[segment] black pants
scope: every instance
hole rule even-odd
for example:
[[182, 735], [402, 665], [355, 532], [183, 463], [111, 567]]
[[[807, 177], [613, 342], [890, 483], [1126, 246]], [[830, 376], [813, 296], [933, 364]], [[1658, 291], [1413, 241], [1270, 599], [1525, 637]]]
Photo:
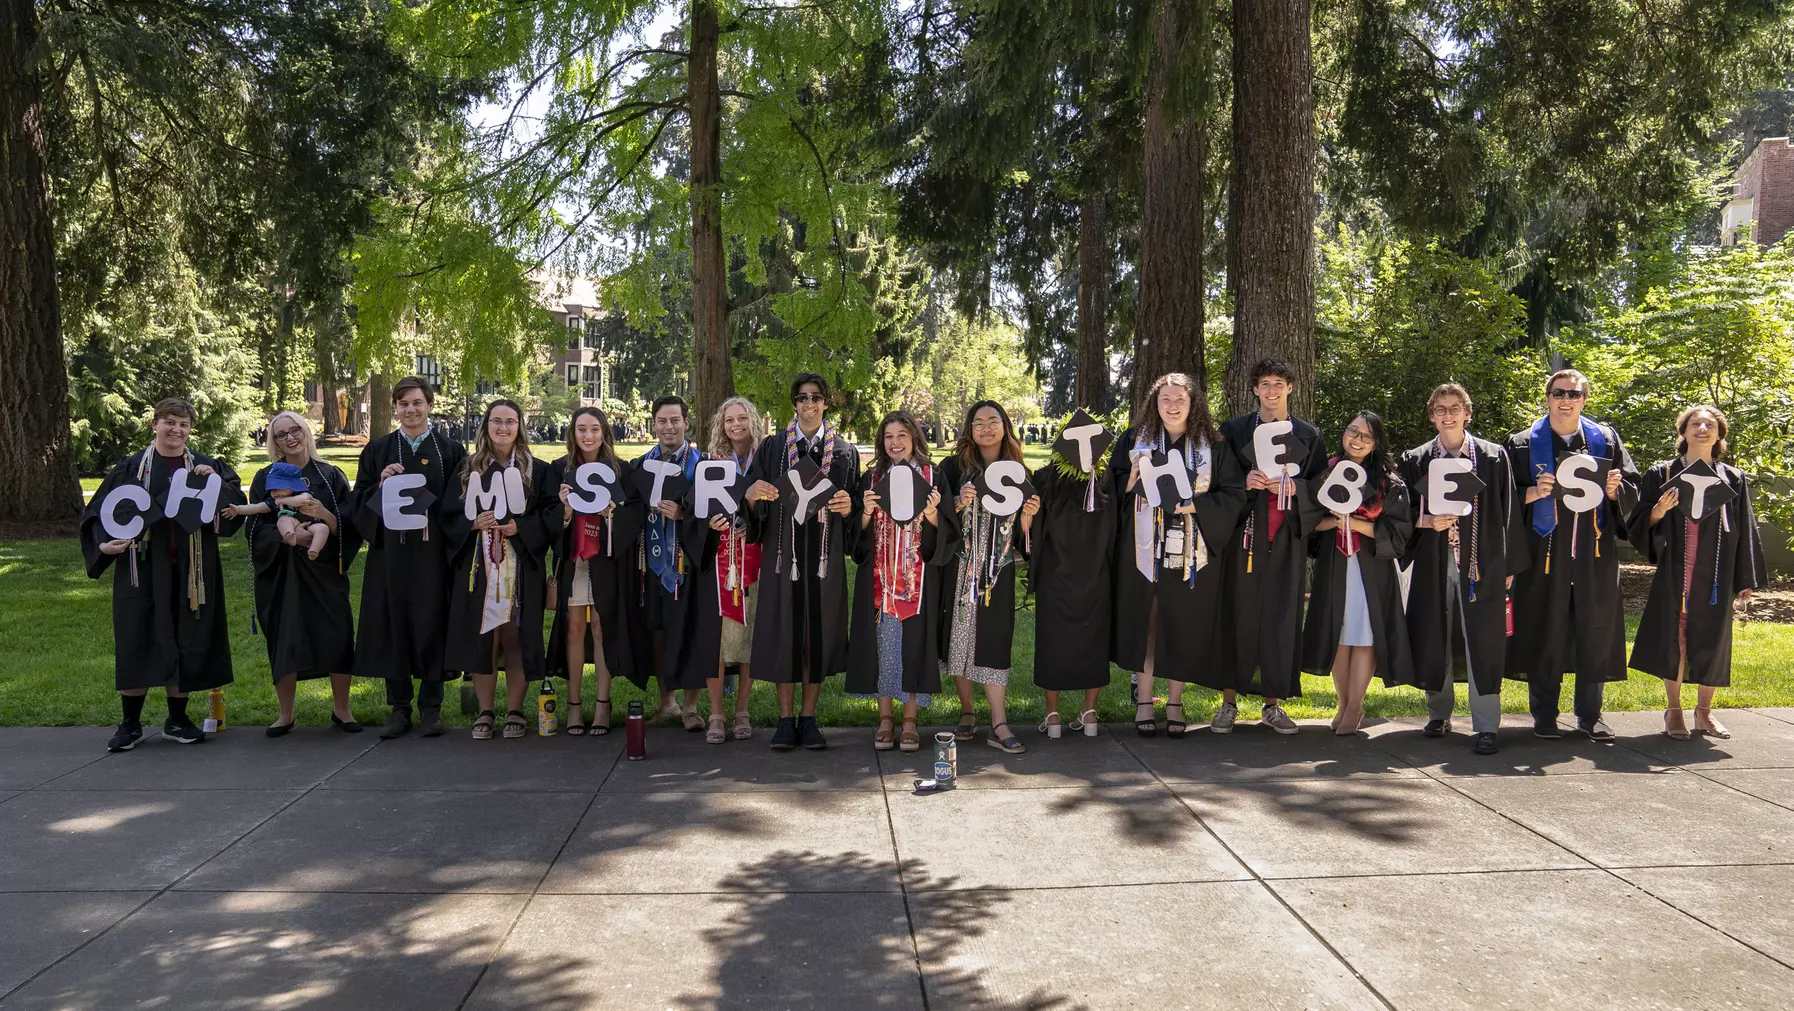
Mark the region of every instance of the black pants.
[[[387, 704], [395, 709], [402, 708], [409, 709], [413, 700], [412, 680], [408, 678], [400, 679], [385, 679]], [[444, 696], [444, 682], [440, 680], [421, 680], [417, 695], [417, 703], [420, 708], [441, 708]]]
[[[1548, 675], [1535, 673], [1529, 676], [1529, 708], [1534, 720], [1555, 720], [1559, 713], [1563, 672]], [[1604, 681], [1577, 673], [1575, 677], [1572, 710], [1580, 726], [1588, 726], [1600, 718], [1602, 713]], [[1567, 626], [1570, 631], [1569, 666], [1575, 666], [1574, 634], [1576, 606], [1575, 593], [1572, 587], [1570, 614]]]

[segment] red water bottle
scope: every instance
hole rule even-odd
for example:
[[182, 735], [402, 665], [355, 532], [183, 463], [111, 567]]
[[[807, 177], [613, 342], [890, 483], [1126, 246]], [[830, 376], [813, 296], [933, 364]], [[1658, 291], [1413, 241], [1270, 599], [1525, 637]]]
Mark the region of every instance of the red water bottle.
[[645, 741], [645, 715], [640, 701], [631, 701], [628, 706], [626, 722], [626, 755], [629, 760], [641, 760], [646, 758]]
[[1515, 629], [1513, 604], [1511, 596], [1505, 599], [1505, 608], [1506, 636], [1513, 637]]

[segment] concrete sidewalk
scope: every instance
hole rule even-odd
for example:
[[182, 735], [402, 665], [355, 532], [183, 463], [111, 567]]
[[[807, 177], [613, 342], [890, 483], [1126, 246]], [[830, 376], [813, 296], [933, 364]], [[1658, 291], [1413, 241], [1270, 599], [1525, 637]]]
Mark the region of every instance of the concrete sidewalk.
[[868, 730], [831, 730], [829, 752], [772, 754], [763, 729], [752, 742], [710, 746], [678, 729], [650, 731], [648, 761], [621, 761], [621, 737], [475, 742], [465, 735], [388, 742], [310, 727], [279, 741], [242, 727], [190, 748], [150, 737], [129, 755], [104, 755], [105, 728], [0, 730], [0, 1007], [240, 1009], [1079, 1008], [1788, 1008], [1794, 984], [1794, 710], [1723, 711], [1734, 740], [1669, 741], [1654, 713], [1612, 715], [1618, 745], [1538, 741], [1512, 717], [1498, 757], [1473, 757], [1467, 736], [1422, 739], [1416, 721], [1382, 722], [1347, 740], [1316, 724], [1287, 739], [1247, 725], [1233, 735], [1141, 740], [1126, 726], [1051, 742], [1029, 732], [1024, 757], [963, 743], [959, 789], [918, 796], [910, 787], [924, 755], [874, 754]]

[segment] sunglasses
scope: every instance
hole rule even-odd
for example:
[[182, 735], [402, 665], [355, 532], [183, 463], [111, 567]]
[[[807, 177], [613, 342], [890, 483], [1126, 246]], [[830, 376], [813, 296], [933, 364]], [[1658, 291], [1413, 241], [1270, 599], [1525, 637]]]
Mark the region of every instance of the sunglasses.
[[1550, 394], [1551, 398], [1555, 400], [1580, 400], [1584, 399], [1586, 395], [1584, 391], [1577, 389], [1558, 388], [1552, 390]]
[[794, 404], [821, 404], [827, 401], [821, 394], [800, 394], [792, 398]]

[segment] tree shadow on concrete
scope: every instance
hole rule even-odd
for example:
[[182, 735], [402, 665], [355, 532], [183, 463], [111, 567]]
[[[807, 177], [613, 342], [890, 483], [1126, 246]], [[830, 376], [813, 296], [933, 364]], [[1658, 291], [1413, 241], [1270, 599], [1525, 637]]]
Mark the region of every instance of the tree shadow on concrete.
[[674, 1006], [687, 1009], [786, 1008], [1011, 1008], [1073, 1011], [1074, 1003], [1041, 990], [1013, 996], [993, 992], [976, 967], [965, 964], [975, 941], [984, 935], [994, 908], [1007, 901], [1004, 893], [957, 891], [955, 878], [931, 879], [923, 861], [907, 860], [902, 871], [906, 888], [929, 889], [927, 918], [912, 931], [904, 894], [889, 890], [872, 894], [791, 893], [772, 890], [795, 880], [861, 881], [865, 892], [889, 885], [890, 863], [860, 854], [830, 855], [786, 851], [744, 864], [725, 883], [731, 893], [714, 898], [725, 911], [721, 923], [700, 933], [718, 961], [705, 991], [680, 996]]

